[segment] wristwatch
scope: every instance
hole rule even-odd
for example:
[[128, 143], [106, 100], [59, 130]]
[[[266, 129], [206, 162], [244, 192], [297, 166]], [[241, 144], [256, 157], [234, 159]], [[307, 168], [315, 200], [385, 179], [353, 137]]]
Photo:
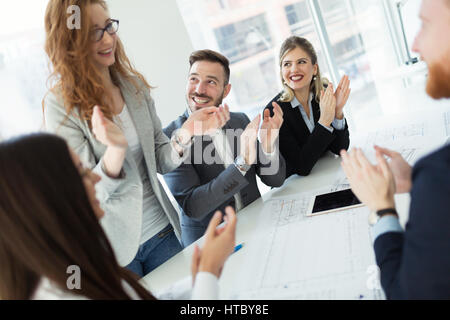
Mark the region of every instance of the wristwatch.
[[235, 165], [239, 170], [247, 172], [251, 167], [251, 165], [246, 164], [246, 163], [244, 159], [240, 154], [235, 160], [234, 163]]
[[387, 208], [385, 209], [384, 209], [376, 211], [371, 211], [368, 218], [370, 227], [371, 226], [374, 226], [384, 215], [389, 214], [393, 214], [398, 217], [398, 214], [395, 208]]

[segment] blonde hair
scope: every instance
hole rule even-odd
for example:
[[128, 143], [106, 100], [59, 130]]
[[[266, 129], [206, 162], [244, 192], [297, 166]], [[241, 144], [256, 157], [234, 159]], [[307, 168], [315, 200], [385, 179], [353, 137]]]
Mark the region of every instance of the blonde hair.
[[294, 92], [289, 86], [285, 84], [282, 74], [282, 64], [283, 60], [287, 54], [295, 48], [299, 48], [305, 51], [309, 56], [313, 65], [317, 65], [317, 73], [314, 77], [310, 85], [310, 92], [314, 93], [316, 102], [320, 102], [320, 93], [323, 88], [328, 85], [329, 82], [328, 79], [321, 77], [320, 69], [317, 63], [317, 55], [315, 50], [312, 44], [306, 39], [301, 37], [295, 36], [291, 36], [284, 41], [281, 47], [279, 57], [280, 75], [283, 87], [282, 94], [278, 100], [282, 102], [291, 102], [294, 98]]

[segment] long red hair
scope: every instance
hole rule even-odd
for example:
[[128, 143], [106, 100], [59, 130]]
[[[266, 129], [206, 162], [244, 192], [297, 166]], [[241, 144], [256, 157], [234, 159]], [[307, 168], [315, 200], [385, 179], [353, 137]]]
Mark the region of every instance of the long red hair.
[[[91, 121], [94, 105], [98, 105], [108, 119], [112, 119], [113, 115], [110, 106], [112, 99], [104, 87], [100, 73], [95, 66], [93, 60], [90, 56], [90, 32], [92, 25], [88, 8], [93, 4], [99, 4], [107, 11], [106, 1], [101, 0], [50, 0], [47, 6], [45, 17], [45, 29], [46, 33], [45, 50], [52, 65], [52, 70], [49, 80], [50, 91], [56, 91], [62, 96], [68, 116], [76, 108], [79, 112], [81, 119]], [[143, 89], [149, 90], [151, 87], [140, 73], [135, 70], [125, 53], [123, 45], [118, 38], [115, 54], [115, 63], [109, 68], [114, 84], [119, 85], [119, 78], [130, 81], [138, 92]], [[67, 12], [69, 7], [75, 5], [80, 9], [80, 28], [68, 29], [67, 22], [70, 16]], [[141, 79], [141, 85], [136, 79]]]

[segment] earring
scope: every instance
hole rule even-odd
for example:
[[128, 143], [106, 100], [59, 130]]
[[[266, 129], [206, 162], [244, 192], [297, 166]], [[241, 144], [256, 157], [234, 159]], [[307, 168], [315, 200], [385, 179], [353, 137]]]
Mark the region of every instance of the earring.
[[313, 78], [313, 81], [316, 81], [317, 79], [317, 77], [315, 75]]

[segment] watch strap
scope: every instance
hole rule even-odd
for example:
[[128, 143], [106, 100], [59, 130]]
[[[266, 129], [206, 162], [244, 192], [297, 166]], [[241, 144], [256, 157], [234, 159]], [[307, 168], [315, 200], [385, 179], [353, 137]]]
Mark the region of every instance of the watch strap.
[[398, 216], [398, 214], [395, 208], [385, 208], [387, 209], [383, 209], [376, 211], [377, 216], [381, 217], [388, 213], [393, 214], [397, 216]]

